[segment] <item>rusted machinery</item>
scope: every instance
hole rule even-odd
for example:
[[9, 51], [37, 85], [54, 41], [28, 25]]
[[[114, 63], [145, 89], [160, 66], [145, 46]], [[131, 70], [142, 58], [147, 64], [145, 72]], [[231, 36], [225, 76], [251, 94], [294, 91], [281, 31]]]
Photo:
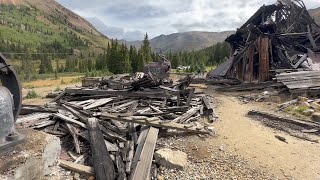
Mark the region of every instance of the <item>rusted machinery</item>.
[[6, 149], [15, 145], [21, 142], [24, 138], [24, 136], [18, 133], [15, 128], [15, 121], [19, 114], [21, 107], [22, 98], [20, 81], [19, 81], [17, 76], [14, 70], [7, 61], [5, 57], [0, 53], [0, 78], [1, 82], [0, 87], [0, 153]]
[[168, 73], [171, 68], [171, 64], [169, 60], [166, 59], [164, 55], [161, 54], [159, 55], [161, 59], [159, 62], [152, 62], [145, 65], [144, 68], [143, 72], [146, 74], [148, 74], [150, 72], [156, 78], [161, 79], [166, 78], [170, 75]]

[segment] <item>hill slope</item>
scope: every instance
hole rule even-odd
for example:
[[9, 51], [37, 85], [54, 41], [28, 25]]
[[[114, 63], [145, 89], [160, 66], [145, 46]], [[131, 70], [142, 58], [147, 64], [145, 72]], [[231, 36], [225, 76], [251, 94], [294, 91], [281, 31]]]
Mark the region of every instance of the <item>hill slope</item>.
[[[154, 38], [150, 40], [150, 44], [153, 51], [157, 52], [161, 49], [164, 53], [170, 51], [172, 52], [187, 51], [189, 52], [193, 50], [198, 50], [209, 47], [210, 46], [219, 42], [223, 42], [227, 37], [233, 33], [235, 31], [213, 32], [212, 32], [190, 31], [192, 32], [176, 33], [168, 35], [161, 35]], [[142, 42], [140, 41], [124, 41], [122, 42], [127, 44], [127, 46], [133, 45], [137, 47], [137, 48], [141, 46]]]
[[5, 51], [16, 52], [22, 49], [25, 51], [36, 52], [64, 52], [68, 50], [73, 50], [77, 49], [89, 51], [100, 51], [107, 46], [109, 40], [95, 29], [88, 21], [69, 10], [53, 0], [0, 0], [0, 39], [8, 46], [15, 46], [16, 48], [5, 49], [4, 46], [0, 48], [1, 52]]
[[318, 8], [309, 10], [310, 15], [313, 17], [314, 17], [314, 18], [316, 22], [316, 23], [320, 25], [320, 7]]

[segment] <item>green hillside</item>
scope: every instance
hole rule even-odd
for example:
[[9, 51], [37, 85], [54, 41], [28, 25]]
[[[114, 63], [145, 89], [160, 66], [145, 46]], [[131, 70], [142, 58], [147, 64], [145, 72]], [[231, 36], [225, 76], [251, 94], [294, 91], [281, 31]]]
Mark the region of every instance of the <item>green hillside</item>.
[[[23, 61], [29, 61], [32, 66], [32, 73], [53, 73], [54, 69], [58, 70], [59, 66], [66, 64], [66, 59], [76, 59], [80, 57], [88, 61], [94, 61], [97, 57], [94, 55], [103, 53], [106, 48], [109, 41], [106, 37], [96, 31], [94, 27], [80, 17], [53, 1], [45, 1], [39, 2], [39, 9], [27, 1], [17, 6], [9, 4], [0, 4], [0, 50], [5, 56], [11, 60], [20, 75], [24, 75], [28, 73], [23, 68]], [[52, 2], [54, 9], [48, 12], [41, 5], [48, 2]], [[53, 64], [52, 67], [46, 67], [45, 64]], [[21, 78], [30, 80], [31, 76]], [[64, 71], [64, 67], [60, 67], [60, 71]], [[41, 66], [47, 69], [41, 71]]]

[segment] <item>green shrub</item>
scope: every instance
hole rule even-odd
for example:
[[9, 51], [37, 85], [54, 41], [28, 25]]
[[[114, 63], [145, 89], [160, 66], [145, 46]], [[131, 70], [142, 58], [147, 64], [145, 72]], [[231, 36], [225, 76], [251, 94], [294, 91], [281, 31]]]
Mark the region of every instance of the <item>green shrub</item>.
[[306, 110], [309, 108], [306, 106], [298, 106], [296, 110], [298, 112], [301, 114]]
[[70, 83], [76, 83], [81, 82], [82, 78], [81, 77], [77, 77], [79, 78], [72, 79]]
[[55, 90], [54, 91], [54, 92], [58, 92], [61, 91], [61, 90], [60, 86], [57, 86]]
[[60, 85], [61, 84], [65, 84], [67, 83], [63, 80], [65, 79], [61, 79]]
[[29, 91], [28, 92], [26, 96], [25, 99], [34, 99], [39, 97], [39, 96], [33, 89]]

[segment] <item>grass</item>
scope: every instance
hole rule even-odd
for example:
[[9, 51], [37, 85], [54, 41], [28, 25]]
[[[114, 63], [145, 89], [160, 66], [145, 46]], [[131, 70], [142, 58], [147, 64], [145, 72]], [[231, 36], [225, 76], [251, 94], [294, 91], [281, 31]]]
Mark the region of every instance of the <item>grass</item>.
[[304, 114], [302, 113], [310, 107], [304, 106], [298, 106], [296, 109], [297, 112], [301, 114]]
[[209, 72], [216, 68], [218, 66], [207, 66], [205, 70], [207, 71], [205, 72]]
[[25, 99], [34, 99], [39, 97], [39, 96], [33, 89], [29, 91], [28, 92], [26, 96]]
[[50, 77], [46, 79], [36, 80], [37, 81], [26, 82], [22, 83], [22, 86], [25, 88], [29, 89], [43, 87], [55, 87], [61, 85], [71, 84], [75, 84], [81, 81], [81, 80], [83, 76], [68, 76], [64, 77], [61, 77], [57, 79]]
[[54, 91], [54, 92], [58, 92], [63, 90], [59, 87], [61, 86], [57, 86], [55, 90]]

